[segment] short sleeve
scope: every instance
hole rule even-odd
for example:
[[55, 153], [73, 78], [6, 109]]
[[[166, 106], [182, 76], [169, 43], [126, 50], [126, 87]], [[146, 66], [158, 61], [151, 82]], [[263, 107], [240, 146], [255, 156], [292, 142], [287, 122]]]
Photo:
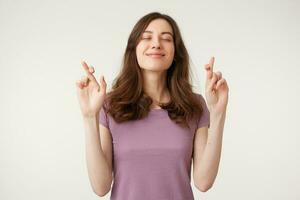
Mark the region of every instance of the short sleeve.
[[102, 105], [99, 116], [99, 123], [109, 129], [109, 120], [108, 116], [103, 107]]
[[209, 129], [210, 125], [210, 113], [206, 103], [205, 100], [201, 94], [198, 94], [200, 102], [201, 102], [203, 110], [201, 117], [198, 119], [197, 128], [197, 129], [207, 125]]

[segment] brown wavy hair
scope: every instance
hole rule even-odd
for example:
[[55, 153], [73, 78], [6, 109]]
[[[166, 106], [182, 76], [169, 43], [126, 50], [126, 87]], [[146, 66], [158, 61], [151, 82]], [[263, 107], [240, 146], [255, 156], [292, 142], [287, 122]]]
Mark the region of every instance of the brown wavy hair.
[[156, 12], [152, 12], [142, 17], [135, 25], [129, 36], [125, 53], [123, 57], [121, 70], [116, 78], [113, 82], [111, 91], [107, 93], [103, 107], [105, 111], [111, 115], [117, 123], [133, 120], [141, 119], [147, 116], [150, 110], [150, 105], [152, 105], [152, 99], [143, 90], [143, 78], [140, 66], [138, 65], [136, 53], [136, 48], [141, 38], [142, 34], [152, 20], [159, 19], [164, 19], [170, 24], [173, 30], [175, 51], [173, 62], [167, 71], [167, 88], [170, 94], [170, 101], [167, 103], [160, 103], [159, 106], [163, 109], [167, 110], [169, 118], [182, 127], [189, 127], [189, 121], [195, 117], [199, 117], [202, 115], [203, 109], [199, 99], [196, 94], [192, 90], [189, 73], [190, 73], [189, 55], [182, 39], [178, 25], [170, 16]]

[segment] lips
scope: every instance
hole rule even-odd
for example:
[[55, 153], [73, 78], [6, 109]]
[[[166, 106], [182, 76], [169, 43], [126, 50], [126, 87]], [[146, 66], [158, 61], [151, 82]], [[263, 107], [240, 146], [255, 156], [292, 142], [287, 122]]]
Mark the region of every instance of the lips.
[[162, 53], [149, 53], [145, 55], [148, 55], [146, 56], [155, 57], [162, 57], [166, 55]]

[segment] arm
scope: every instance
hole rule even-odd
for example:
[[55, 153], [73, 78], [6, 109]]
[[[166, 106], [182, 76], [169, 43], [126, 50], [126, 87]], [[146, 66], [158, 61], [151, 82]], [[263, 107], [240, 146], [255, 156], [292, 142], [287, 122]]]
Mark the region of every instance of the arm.
[[205, 67], [207, 76], [206, 80], [205, 89], [206, 98], [210, 113], [210, 128], [199, 128], [196, 134], [194, 150], [195, 155], [194, 162], [194, 176], [195, 186], [202, 191], [206, 191], [211, 188], [214, 182], [217, 175], [220, 159], [221, 153], [223, 132], [227, 106], [229, 89], [226, 81], [222, 75], [221, 71], [213, 72], [214, 58], [213, 56], [210, 60], [209, 64], [206, 64]]
[[103, 138], [100, 139], [99, 126], [98, 122], [99, 117], [98, 115], [94, 117], [85, 117], [84, 120], [85, 133], [86, 143], [86, 159], [88, 171], [89, 179], [94, 192], [99, 196], [104, 196], [110, 189], [112, 181], [112, 169], [111, 164], [105, 155], [104, 150], [103, 152], [101, 143]]
[[210, 128], [208, 130], [207, 126], [199, 129], [196, 133], [194, 144], [193, 172], [194, 184], [200, 191], [205, 192], [212, 187], [218, 172], [219, 164], [221, 155], [222, 141], [223, 131], [226, 113], [218, 114], [211, 112], [210, 116], [211, 120]]
[[77, 95], [79, 102], [81, 112], [83, 116], [84, 126], [85, 130], [86, 152], [86, 159], [89, 179], [94, 192], [100, 196], [104, 196], [110, 189], [112, 181], [112, 141], [110, 132], [107, 128], [100, 125], [100, 131], [99, 128], [99, 120], [101, 116], [99, 113], [105, 101], [106, 95], [106, 81], [104, 80], [104, 76], [100, 76], [100, 84], [92, 73], [96, 72], [92, 66], [88, 66], [86, 62], [82, 60], [81, 64], [86, 74], [82, 79], [76, 82]]

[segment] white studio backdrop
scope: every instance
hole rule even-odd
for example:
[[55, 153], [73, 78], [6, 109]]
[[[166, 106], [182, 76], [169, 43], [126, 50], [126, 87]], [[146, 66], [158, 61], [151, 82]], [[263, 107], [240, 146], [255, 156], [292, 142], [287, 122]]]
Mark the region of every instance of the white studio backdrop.
[[300, 68], [300, 1], [293, 0], [271, 1], [240, 1], [236, 0], [220, 1], [101, 1], [40, 1], [36, 0], [18, 1], [0, 0], [0, 85], [1, 89], [0, 120], [0, 199], [5, 200], [33, 199], [55, 200], [109, 199], [110, 193], [103, 197], [99, 197], [93, 192], [88, 179], [85, 157], [84, 129], [76, 93], [75, 83], [84, 73], [79, 62], [83, 59], [95, 67], [97, 78], [104, 74], [110, 90], [113, 80], [120, 69], [122, 58], [130, 31], [139, 18], [152, 11], [158, 11], [169, 15], [175, 19], [178, 24], [191, 57], [195, 90], [204, 95], [205, 72], [204, 67], [211, 56], [215, 56], [215, 71], [221, 71], [230, 88], [219, 173], [213, 187], [205, 193], [198, 191], [192, 183], [195, 199], [212, 200], [283, 200], [295, 200], [300, 199], [299, 183], [300, 179], [299, 117], [300, 87], [299, 80]]

